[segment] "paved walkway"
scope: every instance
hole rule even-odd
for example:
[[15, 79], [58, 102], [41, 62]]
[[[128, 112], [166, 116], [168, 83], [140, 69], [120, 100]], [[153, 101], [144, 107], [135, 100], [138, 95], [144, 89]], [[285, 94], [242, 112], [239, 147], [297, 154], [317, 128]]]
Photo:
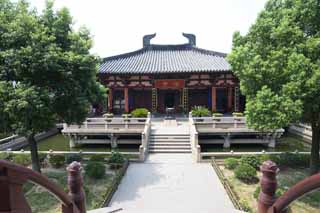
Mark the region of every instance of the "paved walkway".
[[145, 163], [131, 163], [122, 181], [111, 202], [111, 208], [122, 208], [124, 211], [119, 212], [200, 212], [206, 213], [219, 212], [237, 212], [234, 208], [223, 187], [210, 164], [198, 163], [193, 163], [192, 158], [190, 154], [151, 154]]

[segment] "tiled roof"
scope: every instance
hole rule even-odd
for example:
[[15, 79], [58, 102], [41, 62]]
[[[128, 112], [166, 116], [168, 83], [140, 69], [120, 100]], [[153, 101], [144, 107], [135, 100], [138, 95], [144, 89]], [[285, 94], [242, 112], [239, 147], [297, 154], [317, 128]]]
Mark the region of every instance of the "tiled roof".
[[151, 44], [144, 47], [143, 48], [133, 52], [105, 58], [99, 69], [99, 73], [118, 74], [156, 74], [161, 73], [194, 72], [209, 72], [230, 71], [232, 66], [225, 60], [226, 54], [202, 49], [196, 47], [189, 43], [188, 44], [174, 45], [159, 45]]

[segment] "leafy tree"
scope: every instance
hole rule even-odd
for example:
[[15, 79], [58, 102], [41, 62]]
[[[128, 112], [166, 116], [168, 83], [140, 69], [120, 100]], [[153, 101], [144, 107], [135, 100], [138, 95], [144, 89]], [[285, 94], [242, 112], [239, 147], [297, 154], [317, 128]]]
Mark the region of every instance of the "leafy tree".
[[264, 9], [259, 15], [255, 23], [251, 27], [245, 36], [241, 36], [239, 32], [235, 33], [233, 39], [233, 48], [231, 54], [227, 57], [236, 75], [239, 77], [241, 90], [247, 99], [246, 110], [248, 125], [254, 128], [262, 130], [272, 130], [286, 126], [301, 119], [305, 122], [310, 123], [312, 127], [311, 169], [313, 174], [319, 170], [320, 119], [320, 20], [320, 0], [269, 0]]
[[0, 51], [0, 113], [3, 113], [0, 122], [7, 124], [0, 128], [5, 128], [27, 137], [31, 150], [33, 169], [40, 171], [36, 143], [34, 137], [36, 133], [44, 131], [54, 126], [56, 122], [79, 123], [83, 121], [87, 115], [92, 103], [101, 103], [105, 99], [106, 89], [96, 81], [96, 75], [99, 59], [89, 53], [92, 43], [89, 32], [84, 27], [76, 31], [72, 28], [72, 18], [66, 8], [57, 11], [53, 11], [53, 2], [49, 1], [41, 16], [34, 10], [30, 9], [28, 4], [24, 1], [13, 3], [8, 0], [0, 0]]

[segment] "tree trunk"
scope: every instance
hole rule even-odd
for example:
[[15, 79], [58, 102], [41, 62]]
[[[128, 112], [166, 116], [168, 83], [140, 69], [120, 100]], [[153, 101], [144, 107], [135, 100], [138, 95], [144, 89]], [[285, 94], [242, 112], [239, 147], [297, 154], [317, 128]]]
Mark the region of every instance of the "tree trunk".
[[34, 137], [35, 134], [33, 133], [31, 134], [27, 137], [29, 145], [30, 145], [31, 154], [32, 164], [32, 168], [33, 170], [38, 172], [41, 173], [41, 169], [39, 161], [38, 153], [37, 144]]
[[311, 153], [310, 166], [311, 174], [315, 174], [316, 173], [319, 171], [320, 161], [319, 155], [320, 141], [320, 124], [315, 122], [316, 123], [312, 123], [312, 142]]

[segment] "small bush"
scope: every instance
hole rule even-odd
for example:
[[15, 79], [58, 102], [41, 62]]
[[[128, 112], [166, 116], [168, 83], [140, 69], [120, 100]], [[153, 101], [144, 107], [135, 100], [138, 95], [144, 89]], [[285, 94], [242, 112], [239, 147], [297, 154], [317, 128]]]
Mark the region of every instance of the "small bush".
[[110, 163], [112, 167], [115, 168], [120, 166], [124, 163], [125, 159], [123, 155], [121, 153], [117, 152], [112, 152], [112, 153], [108, 161], [109, 165]]
[[235, 117], [242, 117], [245, 115], [241, 112], [234, 112], [231, 114]]
[[138, 108], [134, 110], [131, 112], [132, 117], [141, 118], [146, 118], [148, 115], [148, 110], [144, 108]]
[[192, 116], [197, 117], [202, 117], [209, 116], [210, 114], [210, 112], [208, 108], [201, 106], [194, 106], [192, 109]]
[[93, 155], [90, 157], [90, 161], [96, 161], [101, 162], [105, 161], [105, 155]]
[[0, 152], [0, 160], [11, 160], [13, 156], [11, 153], [2, 152], [1, 154]]
[[284, 153], [279, 155], [276, 164], [277, 162], [280, 166], [295, 167], [308, 167], [309, 165], [310, 159], [310, 155], [306, 155], [295, 153]]
[[247, 164], [251, 166], [256, 169], [258, 169], [260, 167], [261, 163], [260, 158], [258, 156], [252, 155], [243, 155], [240, 160], [240, 163], [243, 164]]
[[238, 159], [234, 158], [228, 158], [224, 160], [225, 166], [227, 169], [231, 169], [231, 170], [235, 169], [238, 165], [239, 163]]
[[236, 178], [243, 181], [247, 183], [252, 183], [257, 181], [257, 173], [255, 168], [248, 164], [244, 164], [242, 163], [235, 169], [234, 173]]
[[26, 154], [17, 154], [13, 156], [12, 161], [17, 164], [19, 164], [23, 166], [29, 166], [31, 163], [31, 159], [30, 155]]
[[100, 179], [104, 177], [105, 175], [106, 170], [105, 165], [101, 162], [93, 161], [89, 161], [85, 167], [85, 174], [92, 178], [96, 179]]
[[55, 168], [59, 168], [63, 166], [65, 163], [65, 159], [64, 155], [50, 155], [49, 158], [49, 162], [51, 166]]
[[76, 154], [68, 154], [66, 157], [66, 163], [69, 164], [70, 164], [74, 161], [81, 162], [82, 160], [82, 156], [80, 154], [74, 153]]

